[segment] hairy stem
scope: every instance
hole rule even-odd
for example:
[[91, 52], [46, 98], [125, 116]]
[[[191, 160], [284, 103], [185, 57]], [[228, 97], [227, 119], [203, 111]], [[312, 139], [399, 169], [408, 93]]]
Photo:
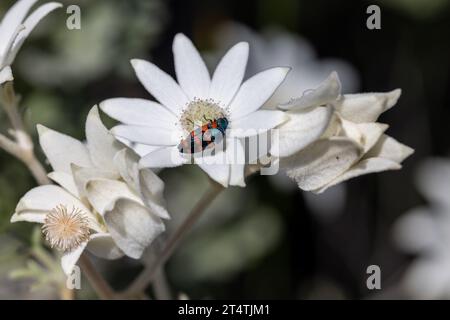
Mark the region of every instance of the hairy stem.
[[153, 264], [146, 267], [136, 279], [131, 284], [125, 291], [123, 295], [125, 297], [134, 297], [146, 289], [148, 285], [152, 282], [159, 268], [163, 266], [165, 262], [169, 259], [184, 237], [197, 221], [203, 213], [224, 188], [216, 182], [211, 181], [211, 185], [210, 187], [194, 207], [185, 220], [172, 235], [167, 242]]
[[0, 147], [24, 163], [27, 167], [37, 182], [42, 185], [51, 183], [44, 168], [35, 155], [34, 150], [34, 146], [31, 138], [26, 131], [22, 119], [18, 110], [18, 106], [19, 100], [16, 96], [12, 82], [8, 82], [1, 87], [1, 96], [2, 104], [11, 124], [12, 128], [10, 131], [12, 139], [0, 134]]

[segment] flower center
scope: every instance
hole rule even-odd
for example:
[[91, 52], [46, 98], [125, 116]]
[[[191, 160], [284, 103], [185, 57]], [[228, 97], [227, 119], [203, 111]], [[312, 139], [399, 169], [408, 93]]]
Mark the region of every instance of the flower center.
[[215, 120], [221, 118], [227, 117], [227, 111], [221, 107], [218, 103], [211, 99], [202, 99], [194, 98], [186, 107], [183, 111], [181, 115], [180, 122], [181, 126], [185, 131], [189, 133], [193, 131], [197, 127], [201, 126], [209, 121]]
[[88, 240], [90, 232], [89, 228], [88, 219], [84, 212], [75, 207], [70, 210], [69, 211], [65, 205], [59, 205], [51, 210], [46, 216], [42, 230], [51, 247], [63, 251], [71, 251], [79, 246], [84, 242]]

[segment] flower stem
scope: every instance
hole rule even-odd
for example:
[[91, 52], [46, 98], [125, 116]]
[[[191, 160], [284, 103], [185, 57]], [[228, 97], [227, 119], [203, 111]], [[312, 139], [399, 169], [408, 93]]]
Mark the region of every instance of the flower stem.
[[146, 289], [146, 288], [153, 280], [158, 270], [171, 256], [180, 243], [180, 242], [197, 221], [203, 213], [224, 188], [221, 185], [215, 182], [211, 181], [211, 185], [189, 214], [188, 216], [169, 239], [154, 263], [145, 268], [141, 273], [131, 284], [125, 291], [123, 294], [124, 297], [134, 297]]
[[167, 281], [166, 274], [163, 267], [161, 266], [157, 271], [154, 280], [153, 287], [155, 298], [158, 300], [171, 300], [171, 294], [169, 285]]
[[51, 183], [44, 168], [35, 155], [34, 150], [34, 146], [31, 138], [25, 129], [22, 119], [18, 110], [18, 106], [19, 100], [15, 94], [14, 87], [12, 82], [8, 82], [1, 86], [1, 96], [2, 104], [11, 124], [12, 128], [10, 132], [12, 139], [0, 133], [0, 147], [24, 163], [27, 167], [37, 182], [41, 185]]
[[115, 299], [115, 295], [114, 291], [104, 279], [97, 271], [88, 257], [83, 253], [79, 258], [78, 262], [83, 272], [86, 276], [89, 282], [98, 295], [100, 299], [104, 300], [109, 299]]

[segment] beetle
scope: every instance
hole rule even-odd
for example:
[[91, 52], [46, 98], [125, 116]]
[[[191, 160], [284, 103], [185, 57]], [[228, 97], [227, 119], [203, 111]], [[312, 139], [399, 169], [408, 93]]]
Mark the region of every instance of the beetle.
[[222, 141], [229, 123], [228, 119], [224, 117], [218, 118], [213, 120], [207, 119], [204, 117], [207, 123], [197, 127], [192, 130], [186, 138], [182, 140], [178, 146], [179, 153], [191, 154], [200, 152], [204, 151], [208, 146], [210, 148]]

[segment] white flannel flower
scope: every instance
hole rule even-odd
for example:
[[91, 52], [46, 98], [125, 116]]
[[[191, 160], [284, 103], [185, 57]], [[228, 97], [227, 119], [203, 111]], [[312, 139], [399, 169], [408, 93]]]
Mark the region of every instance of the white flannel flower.
[[52, 11], [62, 6], [60, 3], [53, 2], [42, 5], [27, 17], [27, 15], [32, 6], [38, 1], [36, 0], [19, 0], [10, 8], [4, 16], [0, 24], [0, 85], [5, 82], [14, 80], [10, 66], [13, 62], [18, 52], [25, 40], [40, 21], [43, 18]]
[[47, 185], [36, 187], [25, 194], [20, 200], [10, 222], [25, 221], [43, 223], [43, 233], [51, 246], [63, 251], [62, 266], [66, 274], [70, 274], [75, 264], [85, 248], [98, 256], [109, 259], [116, 259], [124, 254], [135, 259], [139, 258], [144, 250], [165, 228], [161, 218], [169, 218], [162, 196], [164, 184], [150, 169], [138, 170], [138, 156], [113, 138], [101, 121], [97, 107], [92, 107], [86, 121], [86, 144], [68, 136], [38, 125], [40, 144], [54, 171], [48, 176], [59, 185]]
[[[389, 127], [385, 124], [376, 122], [380, 114], [395, 105], [401, 93], [399, 89], [386, 93], [340, 94], [341, 88], [340, 82], [336, 73], [332, 73], [322, 84], [315, 89], [306, 91], [301, 97], [279, 106], [290, 116], [290, 120], [279, 127], [279, 140], [275, 141], [277, 145], [275, 156], [280, 156], [280, 167], [286, 170], [287, 175], [296, 181], [299, 187], [304, 190], [320, 193], [337, 184], [360, 175], [383, 171], [400, 169], [402, 161], [413, 153], [413, 149], [398, 142], [383, 132]], [[324, 123], [321, 119], [325, 117], [329, 119], [328, 125], [320, 126], [315, 123]]]
[[200, 166], [211, 178], [225, 186], [232, 185], [244, 186], [244, 159], [245, 153], [242, 138], [272, 129], [286, 120], [284, 113], [277, 110], [258, 110], [269, 99], [287, 75], [289, 68], [277, 67], [260, 72], [243, 82], [249, 51], [248, 44], [244, 42], [238, 43], [229, 50], [222, 59], [211, 77], [200, 55], [190, 40], [182, 34], [177, 34], [173, 43], [173, 52], [178, 83], [170, 76], [151, 63], [141, 60], [131, 60], [132, 64], [141, 84], [161, 103], [140, 99], [119, 98], [107, 100], [100, 104], [100, 108], [111, 117], [123, 123], [112, 129], [113, 134], [124, 142], [131, 143], [136, 152], [143, 156], [140, 162], [140, 166], [154, 168], [173, 167], [187, 163], [192, 159], [179, 150], [180, 143], [198, 125], [220, 118], [227, 118], [228, 124], [225, 135], [226, 150], [215, 149], [215, 154], [201, 157], [194, 157], [194, 162]]
[[433, 158], [425, 161], [420, 167], [416, 176], [416, 185], [429, 204], [425, 206], [414, 208], [409, 211], [396, 222], [394, 230], [394, 236], [398, 246], [406, 252], [417, 256], [407, 269], [401, 283], [403, 291], [412, 298], [421, 299], [450, 299], [450, 293], [450, 196], [450, 160], [443, 158]]

